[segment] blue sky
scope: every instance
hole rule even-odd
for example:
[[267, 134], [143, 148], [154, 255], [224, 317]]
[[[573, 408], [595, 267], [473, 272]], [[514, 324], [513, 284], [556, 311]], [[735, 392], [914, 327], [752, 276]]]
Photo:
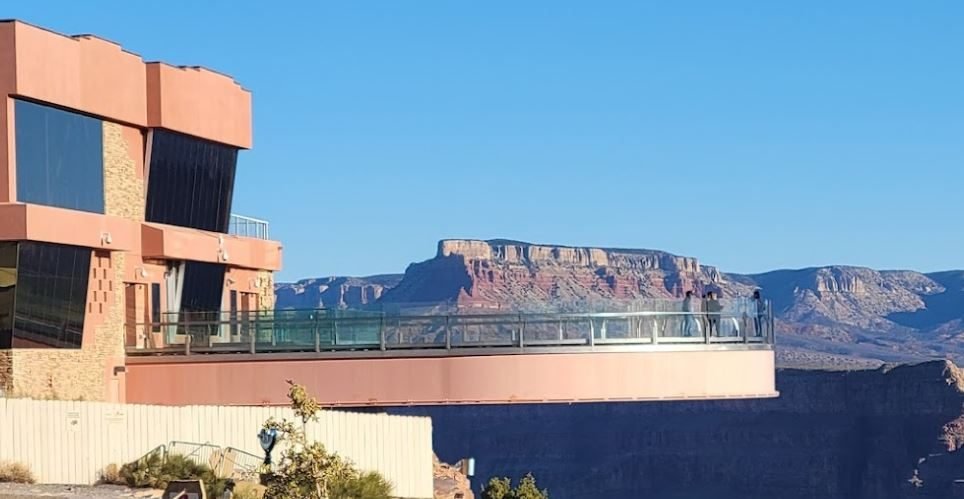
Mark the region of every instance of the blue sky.
[[286, 261], [281, 280], [320, 275], [400, 272], [411, 262], [431, 257], [440, 238], [506, 238], [574, 245], [654, 248], [694, 256], [734, 273], [831, 264], [930, 270], [964, 268], [964, 63], [964, 1], [663, 2], [491, 1], [278, 2], [208, 1], [37, 1], [5, 2], [1, 14], [70, 34], [94, 33], [116, 41], [149, 60], [208, 67], [231, 74], [254, 94], [255, 146], [240, 159], [235, 212], [270, 219], [273, 236], [284, 241]]

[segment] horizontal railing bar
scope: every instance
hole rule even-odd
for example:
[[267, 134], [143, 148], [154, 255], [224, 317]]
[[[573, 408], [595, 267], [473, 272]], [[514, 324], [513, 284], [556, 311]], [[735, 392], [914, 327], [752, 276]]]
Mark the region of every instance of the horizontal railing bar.
[[[174, 322], [163, 322], [135, 323], [134, 326], [149, 327], [236, 325], [256, 326], [277, 323], [308, 326], [333, 322], [344, 323], [377, 324], [384, 320], [390, 320], [392, 325], [400, 321], [411, 323], [422, 321], [445, 323], [446, 318], [457, 321], [457, 325], [474, 325], [517, 324], [523, 319], [528, 324], [551, 324], [560, 320], [613, 319], [645, 317], [684, 317], [726, 319], [741, 319], [743, 315], [724, 314], [701, 312], [645, 312], [594, 313], [530, 315], [445, 315], [423, 316], [384, 316], [362, 317], [329, 317], [314, 319], [296, 319], [276, 318], [268, 316], [254, 316], [228, 320], [197, 320], [185, 319]], [[467, 322], [466, 319], [483, 319], [488, 320], [476, 322]]]

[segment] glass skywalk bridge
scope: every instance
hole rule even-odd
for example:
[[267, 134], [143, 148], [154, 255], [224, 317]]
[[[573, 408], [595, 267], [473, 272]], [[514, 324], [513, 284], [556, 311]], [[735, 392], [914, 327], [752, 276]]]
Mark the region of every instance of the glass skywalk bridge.
[[253, 313], [182, 314], [163, 316], [156, 323], [128, 324], [125, 387], [128, 402], [156, 404], [284, 405], [288, 379], [305, 384], [325, 406], [373, 406], [679, 400], [775, 397], [774, 321], [769, 307], [753, 307], [736, 299], [707, 311], [675, 301], [647, 301], [623, 305], [608, 304], [552, 310], [511, 311], [437, 306], [379, 310], [281, 310]]
[[338, 310], [333, 309], [164, 314], [159, 322], [127, 325], [135, 342], [127, 346], [127, 355], [194, 355], [198, 354], [312, 352], [320, 354], [356, 352], [359, 356], [378, 353], [382, 356], [403, 355], [404, 351], [433, 351], [442, 355], [521, 352], [535, 348], [571, 351], [608, 347], [670, 347], [682, 345], [753, 345], [757, 348], [773, 345], [773, 318], [768, 306], [759, 311], [749, 302], [733, 300], [716, 313], [682, 311], [681, 302], [651, 300], [614, 311], [568, 312], [520, 312], [488, 311], [470, 308], [457, 310], [424, 307], [392, 311]]

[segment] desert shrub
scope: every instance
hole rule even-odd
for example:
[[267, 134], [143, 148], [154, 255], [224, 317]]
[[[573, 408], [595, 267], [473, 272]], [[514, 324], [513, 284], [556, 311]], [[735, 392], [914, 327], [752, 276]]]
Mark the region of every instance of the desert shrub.
[[547, 489], [539, 490], [535, 479], [531, 473], [524, 476], [515, 488], [512, 488], [511, 481], [508, 477], [501, 478], [495, 477], [491, 478], [488, 483], [483, 489], [481, 499], [548, 499], [549, 495]]
[[267, 488], [265, 496], [274, 499], [381, 499], [391, 497], [392, 485], [378, 473], [370, 472], [363, 473], [356, 469], [351, 462], [334, 453], [328, 452], [320, 442], [307, 440], [305, 429], [308, 422], [316, 419], [321, 408], [317, 400], [310, 396], [303, 387], [289, 380], [288, 397], [292, 408], [300, 420], [301, 426], [287, 420], [277, 421], [269, 418], [263, 428], [277, 431], [288, 444], [274, 470], [265, 477]]
[[483, 489], [481, 499], [509, 499], [512, 493], [511, 480], [506, 477], [500, 478], [492, 477]]
[[514, 492], [514, 499], [548, 499], [549, 495], [546, 489], [539, 490], [534, 477], [531, 473], [527, 473], [520, 481]]
[[333, 481], [330, 486], [329, 495], [330, 499], [387, 499], [391, 498], [392, 484], [379, 474], [375, 472], [368, 472], [342, 479]]
[[120, 467], [116, 464], [109, 464], [100, 472], [100, 483], [111, 485], [127, 485], [126, 480], [121, 476]]
[[234, 490], [234, 499], [263, 499], [264, 495], [264, 487], [258, 484], [246, 482], [238, 482]]
[[4, 482], [11, 483], [31, 484], [35, 482], [35, 480], [31, 471], [27, 465], [17, 462], [0, 462], [0, 483]]
[[159, 451], [155, 451], [138, 460], [124, 465], [120, 470], [120, 476], [127, 485], [134, 488], [149, 488], [164, 489], [171, 481], [180, 480], [203, 480], [208, 497], [218, 497], [223, 493], [226, 480], [218, 478], [209, 466], [196, 463], [183, 455], [175, 454], [164, 455]]

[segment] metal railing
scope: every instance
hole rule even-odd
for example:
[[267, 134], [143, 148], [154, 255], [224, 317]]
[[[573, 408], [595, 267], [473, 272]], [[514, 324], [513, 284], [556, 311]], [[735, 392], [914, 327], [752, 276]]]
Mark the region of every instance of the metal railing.
[[263, 462], [262, 458], [254, 454], [231, 447], [223, 447], [208, 443], [200, 443], [180, 441], [172, 441], [167, 444], [158, 446], [137, 460], [137, 462], [145, 461], [156, 455], [162, 462], [167, 460], [170, 455], [180, 455], [196, 464], [210, 467], [218, 478], [231, 478], [237, 480], [256, 480]]
[[229, 221], [229, 234], [246, 237], [261, 239], [265, 240], [269, 239], [269, 222], [264, 220], [244, 216], [231, 213]]
[[244, 313], [240, 312], [188, 313], [162, 317], [162, 322], [134, 325], [137, 330], [162, 332], [143, 335], [145, 341], [127, 347], [130, 355], [228, 353], [376, 351], [384, 353], [418, 350], [468, 350], [484, 348], [520, 351], [533, 348], [562, 347], [567, 349], [633, 346], [739, 344], [772, 345], [774, 341], [773, 307], [748, 308], [745, 301], [735, 301], [714, 312], [685, 312], [678, 300], [673, 306], [614, 312], [483, 313], [471, 309], [465, 313], [392, 314], [376, 311], [320, 310], [279, 310]]

